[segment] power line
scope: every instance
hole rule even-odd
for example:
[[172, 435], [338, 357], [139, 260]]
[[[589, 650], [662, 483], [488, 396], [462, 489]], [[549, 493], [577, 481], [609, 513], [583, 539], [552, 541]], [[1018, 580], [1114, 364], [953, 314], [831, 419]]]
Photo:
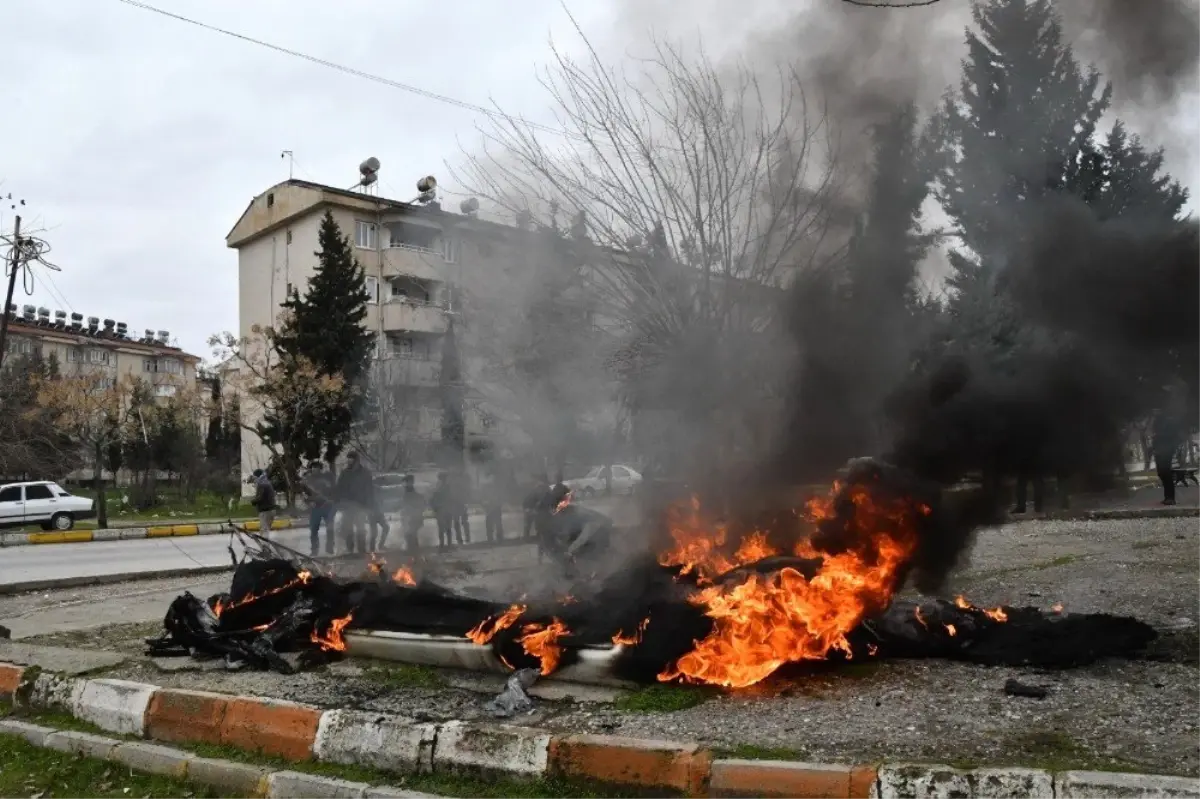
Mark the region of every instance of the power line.
[[517, 120], [527, 127], [551, 134], [572, 138], [581, 138], [570, 132], [539, 123], [513, 117], [500, 111], [471, 103], [331, 61], [190, 18], [135, 0], [118, 0], [118, 2], [249, 43], [257, 45], [356, 77], [368, 80], [430, 99], [505, 121]]

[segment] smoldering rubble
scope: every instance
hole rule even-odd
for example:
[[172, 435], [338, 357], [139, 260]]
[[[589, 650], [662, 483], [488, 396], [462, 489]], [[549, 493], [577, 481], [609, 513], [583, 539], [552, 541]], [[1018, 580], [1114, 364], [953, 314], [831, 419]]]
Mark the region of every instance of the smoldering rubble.
[[[977, 608], [965, 600], [894, 601], [895, 594], [908, 579], [919, 580], [930, 556], [920, 548], [937, 545], [937, 530], [957, 511], [924, 498], [885, 465], [873, 462], [857, 465], [848, 480], [826, 500], [766, 534], [745, 537], [734, 551], [701, 550], [719, 537], [707, 526], [692, 537], [688, 519], [677, 519], [673, 551], [647, 554], [597, 579], [582, 577], [566, 596], [474, 597], [420, 577], [420, 563], [393, 568], [375, 560], [357, 580], [335, 577], [321, 566], [266, 540], [248, 536], [247, 555], [236, 568], [229, 592], [206, 598], [184, 593], [167, 609], [164, 634], [147, 642], [149, 653], [224, 660], [227, 667], [289, 672], [338, 658], [349, 650], [345, 634], [357, 630], [381, 630], [461, 638], [487, 647], [519, 677], [495, 708], [501, 716], [523, 706], [522, 695], [535, 678], [578, 662], [584, 648], [616, 648], [612, 676], [641, 683], [674, 680], [738, 687], [762, 680], [792, 662], [873, 658], [940, 658], [985, 664], [1070, 668], [1105, 657], [1134, 655], [1155, 637], [1155, 630], [1136, 619], [1099, 614], [1046, 613], [1035, 608]], [[782, 635], [793, 637], [781, 650], [797, 655], [783, 658], [764, 641]], [[840, 621], [823, 628], [813, 611]], [[730, 599], [753, 593], [746, 605], [729, 604]], [[779, 550], [771, 541], [791, 544]]]

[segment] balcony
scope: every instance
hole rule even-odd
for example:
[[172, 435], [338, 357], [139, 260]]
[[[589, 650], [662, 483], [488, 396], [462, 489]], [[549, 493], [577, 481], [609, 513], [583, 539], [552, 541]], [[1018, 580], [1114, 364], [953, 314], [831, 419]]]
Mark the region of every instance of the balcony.
[[433, 360], [408, 357], [393, 354], [384, 356], [374, 363], [380, 379], [385, 385], [391, 385], [432, 388], [438, 386], [439, 363]]
[[383, 330], [387, 332], [409, 331], [434, 334], [443, 334], [448, 327], [444, 310], [437, 306], [406, 300], [393, 300], [383, 304], [381, 308]]

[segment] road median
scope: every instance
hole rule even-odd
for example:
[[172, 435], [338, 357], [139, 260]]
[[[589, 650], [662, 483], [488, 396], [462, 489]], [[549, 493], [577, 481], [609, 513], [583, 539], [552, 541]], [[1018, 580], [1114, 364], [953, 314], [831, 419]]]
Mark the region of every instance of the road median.
[[[129, 540], [226, 534], [230, 533], [234, 525], [251, 532], [260, 532], [260, 525], [257, 519], [227, 522], [163, 524], [138, 527], [105, 528], [101, 529], [39, 532], [10, 532], [0, 533], [0, 548], [18, 546]], [[302, 519], [290, 518], [276, 518], [271, 530], [287, 530], [302, 526]]]
[[[1176, 776], [1007, 767], [963, 768], [917, 763], [810, 763], [801, 761], [724, 759], [700, 743], [647, 740], [609, 735], [563, 735], [539, 728], [454, 721], [435, 723], [384, 713], [360, 713], [258, 697], [183, 690], [121, 680], [72, 678], [10, 664], [0, 664], [0, 698], [32, 710], [63, 712], [103, 732], [182, 745], [224, 746], [264, 753], [294, 764], [323, 763], [370, 767], [403, 777], [422, 773], [469, 774], [524, 780], [570, 779], [640, 791], [692, 796], [855, 797], [1013, 796], [1020, 797], [1129, 796], [1200, 797], [1200, 780]], [[65, 734], [18, 724], [10, 732], [44, 737], [45, 745], [111, 758], [123, 741], [86, 733]], [[159, 763], [171, 773], [187, 773], [168, 751], [126, 751], [124, 756], [144, 764]], [[280, 770], [264, 793], [295, 795], [301, 777]], [[335, 795], [368, 795], [369, 785], [355, 783], [349, 793], [331, 783], [303, 788], [302, 793], [336, 790]]]

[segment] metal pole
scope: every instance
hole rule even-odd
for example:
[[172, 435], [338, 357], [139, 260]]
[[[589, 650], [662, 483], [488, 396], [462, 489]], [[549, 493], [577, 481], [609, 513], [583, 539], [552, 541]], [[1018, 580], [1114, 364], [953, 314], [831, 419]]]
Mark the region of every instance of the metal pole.
[[0, 368], [2, 368], [4, 359], [6, 355], [6, 343], [10, 314], [10, 310], [15, 289], [17, 274], [21, 264], [21, 251], [20, 238], [21, 218], [18, 214], [15, 219], [13, 239], [13, 245], [11, 266], [2, 316], [0, 316]]

